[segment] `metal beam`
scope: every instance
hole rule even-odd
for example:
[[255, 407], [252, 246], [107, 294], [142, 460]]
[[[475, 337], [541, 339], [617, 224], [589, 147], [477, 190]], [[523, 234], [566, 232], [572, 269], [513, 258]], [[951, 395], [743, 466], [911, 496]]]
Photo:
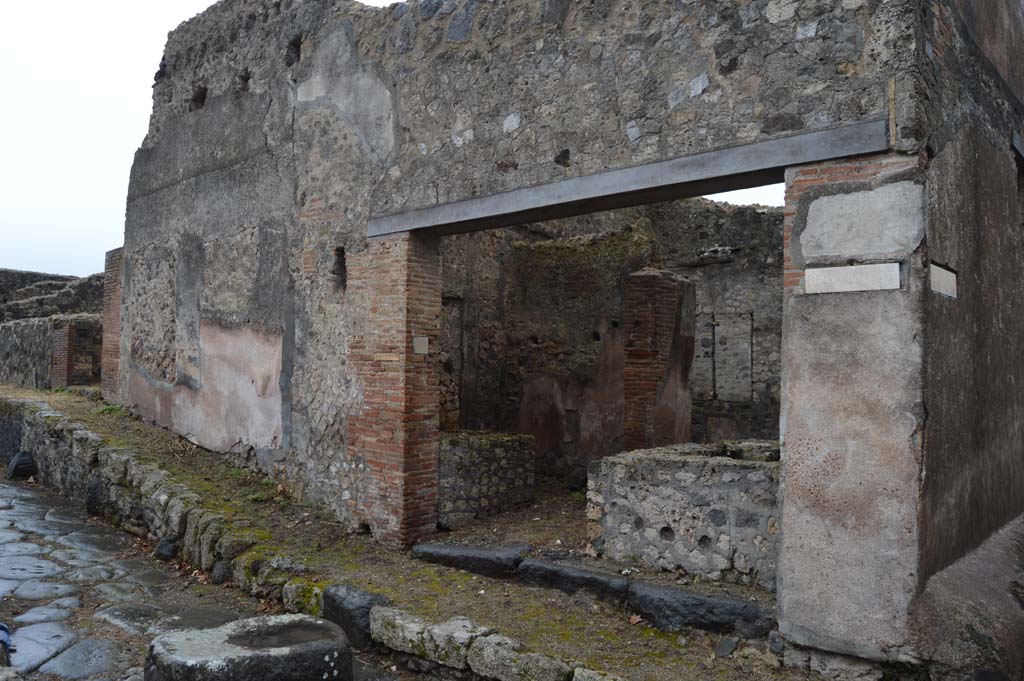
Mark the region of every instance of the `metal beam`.
[[368, 224], [368, 235], [372, 237], [411, 231], [438, 236], [512, 226], [612, 209], [754, 187], [783, 181], [785, 168], [792, 166], [885, 151], [889, 146], [886, 120], [878, 119], [835, 128], [720, 149], [679, 158], [579, 177], [507, 192], [372, 218]]

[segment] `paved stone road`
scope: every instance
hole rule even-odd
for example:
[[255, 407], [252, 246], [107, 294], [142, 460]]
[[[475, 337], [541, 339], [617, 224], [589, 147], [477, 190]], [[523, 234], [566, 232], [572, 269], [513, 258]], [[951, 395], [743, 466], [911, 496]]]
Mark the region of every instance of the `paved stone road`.
[[[88, 681], [142, 681], [142, 666], [149, 642], [160, 633], [176, 629], [214, 626], [255, 614], [257, 604], [232, 590], [197, 586], [174, 571], [173, 567], [140, 554], [131, 536], [86, 517], [59, 498], [35, 487], [0, 482], [0, 620], [12, 628], [16, 649], [11, 662], [27, 679], [82, 679]], [[395, 681], [395, 676], [372, 665], [357, 663], [357, 677], [363, 681]]]

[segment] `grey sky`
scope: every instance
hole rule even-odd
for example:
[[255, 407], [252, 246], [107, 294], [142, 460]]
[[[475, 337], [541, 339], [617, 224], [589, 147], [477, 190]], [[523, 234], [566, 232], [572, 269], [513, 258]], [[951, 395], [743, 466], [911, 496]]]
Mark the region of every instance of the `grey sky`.
[[[0, 107], [0, 267], [80, 275], [102, 271], [104, 252], [121, 245], [128, 178], [133, 156], [146, 132], [151, 104], [151, 86], [169, 30], [213, 4], [210, 0], [58, 0], [54, 2], [10, 3], [0, 24], [0, 81], [5, 91], [4, 106]], [[724, 198], [739, 203], [781, 204], [781, 189], [769, 187]], [[367, 4], [390, 4], [385, 0], [373, 0]]]

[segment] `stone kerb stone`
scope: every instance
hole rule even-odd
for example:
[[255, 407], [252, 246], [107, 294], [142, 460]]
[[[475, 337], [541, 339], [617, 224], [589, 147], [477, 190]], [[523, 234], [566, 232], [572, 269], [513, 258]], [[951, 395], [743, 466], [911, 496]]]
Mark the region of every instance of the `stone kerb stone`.
[[[351, 679], [347, 631], [360, 648], [374, 643], [456, 670], [470, 670], [481, 676], [502, 681], [542, 680], [618, 681], [614, 678], [524, 650], [519, 644], [459, 616], [442, 623], [430, 623], [387, 605], [384, 597], [339, 584], [322, 590], [310, 586], [309, 575], [297, 576], [303, 569], [285, 558], [253, 556], [254, 537], [230, 525], [223, 516], [201, 508], [201, 498], [184, 485], [174, 483], [166, 471], [139, 460], [131, 451], [106, 446], [98, 435], [41, 402], [0, 398], [0, 423], [6, 431], [17, 421], [21, 447], [35, 454], [41, 481], [73, 500], [84, 501], [91, 513], [101, 515], [135, 534], [174, 548], [193, 565], [228, 564], [237, 587], [251, 594], [284, 601], [287, 609], [324, 613], [333, 623], [299, 615], [235, 622], [215, 630], [167, 634], [151, 649], [149, 679], [183, 681], [227, 678], [206, 654], [229, 655], [225, 668], [241, 675], [232, 678], [308, 678]], [[530, 548], [524, 544], [490, 552], [435, 556], [438, 563], [454, 563], [509, 578]], [[296, 663], [297, 676], [272, 676], [268, 666], [327, 646], [346, 661], [310, 674], [318, 652], [310, 663]], [[185, 672], [169, 672], [188, 659]], [[265, 634], [280, 625], [279, 634]]]

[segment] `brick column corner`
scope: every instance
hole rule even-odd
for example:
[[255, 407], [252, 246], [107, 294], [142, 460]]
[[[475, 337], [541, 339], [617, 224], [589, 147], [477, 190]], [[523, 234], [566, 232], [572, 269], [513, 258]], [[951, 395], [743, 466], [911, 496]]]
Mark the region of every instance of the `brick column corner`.
[[102, 398], [108, 402], [120, 402], [119, 376], [120, 356], [120, 313], [122, 286], [122, 265], [123, 247], [106, 252], [103, 289], [103, 323], [100, 370]]
[[695, 294], [691, 285], [670, 272], [647, 269], [630, 274], [626, 279], [624, 298], [626, 338], [623, 391], [624, 403], [624, 445], [627, 451], [684, 442], [691, 440], [692, 399], [689, 390], [689, 378], [694, 352]]
[[442, 296], [438, 240], [403, 234], [396, 236], [372, 239], [365, 252], [347, 255], [347, 280], [349, 294], [366, 302], [368, 314], [365, 334], [350, 341], [347, 360], [363, 386], [363, 402], [359, 411], [348, 418], [347, 443], [351, 455], [363, 459], [367, 472], [367, 485], [359, 512], [376, 539], [386, 543], [407, 546], [436, 531], [437, 520], [440, 393], [437, 362]]
[[68, 388], [73, 352], [71, 345], [74, 334], [74, 324], [69, 322], [63, 326], [53, 329], [51, 362], [49, 376], [49, 388]]

